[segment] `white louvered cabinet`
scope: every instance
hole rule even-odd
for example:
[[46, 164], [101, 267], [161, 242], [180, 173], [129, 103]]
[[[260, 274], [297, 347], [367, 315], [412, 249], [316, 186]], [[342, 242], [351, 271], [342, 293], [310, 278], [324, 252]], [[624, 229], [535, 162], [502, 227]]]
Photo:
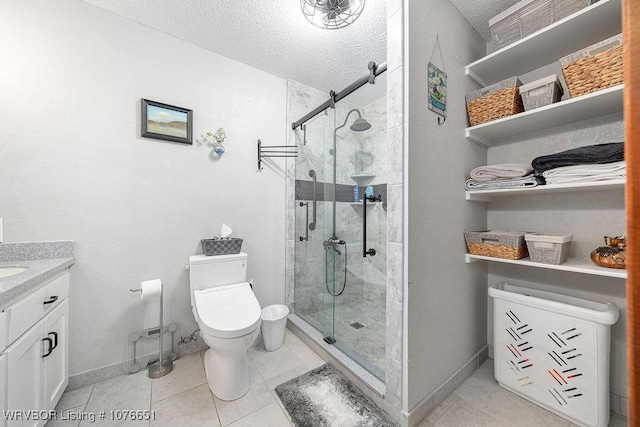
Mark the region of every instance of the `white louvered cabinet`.
[[616, 322], [619, 316], [619, 308], [613, 304], [604, 304], [537, 290], [503, 284], [489, 288], [489, 295], [493, 298], [494, 328], [494, 366], [496, 379], [501, 386], [580, 425], [591, 426], [603, 426], [609, 423], [609, 368], [610, 326]]

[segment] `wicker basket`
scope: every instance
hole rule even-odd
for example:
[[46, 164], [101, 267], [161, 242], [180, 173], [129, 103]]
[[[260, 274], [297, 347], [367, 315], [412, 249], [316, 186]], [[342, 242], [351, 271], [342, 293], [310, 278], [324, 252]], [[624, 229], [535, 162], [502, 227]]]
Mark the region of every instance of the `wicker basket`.
[[558, 265], [566, 262], [573, 235], [562, 235], [540, 234], [525, 234], [525, 239], [531, 261], [535, 262]]
[[520, 259], [528, 256], [527, 247], [524, 240], [525, 232], [496, 230], [478, 231], [465, 232], [464, 234], [468, 249], [470, 254], [508, 259]]
[[571, 97], [577, 97], [617, 85], [622, 84], [623, 80], [623, 55], [622, 34], [615, 36], [562, 58], [560, 60], [564, 77], [568, 87]]
[[233, 254], [237, 254], [240, 253], [243, 240], [239, 238], [233, 238], [229, 237], [225, 238], [221, 237], [217, 237], [212, 239], [202, 239], [201, 243], [204, 255], [209, 256]]
[[523, 0], [493, 18], [489, 21], [490, 29], [492, 36], [492, 41], [496, 50], [500, 49], [511, 44], [552, 24], [594, 3], [597, 0]]
[[524, 107], [522, 101], [519, 91], [520, 81], [517, 77], [512, 77], [495, 84], [470, 93], [466, 97], [466, 102], [470, 125], [474, 126], [501, 118], [513, 115], [524, 111]]

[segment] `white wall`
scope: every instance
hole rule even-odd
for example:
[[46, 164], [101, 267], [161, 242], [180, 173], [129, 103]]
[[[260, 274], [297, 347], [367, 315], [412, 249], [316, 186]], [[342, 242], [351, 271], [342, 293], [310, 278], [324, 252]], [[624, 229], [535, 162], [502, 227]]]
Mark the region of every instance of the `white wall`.
[[[486, 150], [465, 140], [463, 131], [467, 123], [464, 94], [476, 88], [463, 73], [464, 66], [484, 55], [485, 43], [448, 0], [409, 0], [408, 5], [408, 89], [409, 115], [408, 192], [408, 248], [408, 411], [415, 408], [486, 345], [486, 272], [481, 266], [464, 264], [465, 249], [463, 230], [482, 229], [486, 223], [486, 207], [481, 204], [466, 202], [464, 196], [464, 182], [470, 170], [486, 162]], [[448, 73], [447, 120], [441, 127], [437, 123], [437, 116], [427, 109], [427, 67], [437, 34], [439, 38], [443, 57], [444, 71]], [[435, 52], [433, 62], [439, 65], [439, 56]]]
[[[256, 173], [256, 142], [259, 137], [265, 144], [280, 145], [285, 143], [286, 86], [283, 80], [76, 0], [3, 1], [0, 7], [0, 99], [0, 217], [5, 219], [5, 242], [65, 239], [77, 241], [76, 262], [71, 271], [70, 366], [71, 375], [113, 364], [131, 357], [128, 334], [145, 326], [145, 311], [154, 311], [127, 291], [143, 280], [160, 277], [165, 285], [165, 320], [179, 324], [178, 336], [187, 335], [197, 328], [190, 309], [188, 273], [183, 269], [190, 255], [201, 252], [200, 239], [215, 235], [225, 221], [244, 239], [243, 251], [249, 253], [249, 277], [255, 278], [254, 290], [262, 306], [284, 302], [284, 170], [268, 166], [262, 174]], [[208, 147], [140, 138], [140, 101], [142, 97], [194, 110], [194, 137], [222, 126], [227, 130], [226, 154], [219, 160], [210, 158]]]

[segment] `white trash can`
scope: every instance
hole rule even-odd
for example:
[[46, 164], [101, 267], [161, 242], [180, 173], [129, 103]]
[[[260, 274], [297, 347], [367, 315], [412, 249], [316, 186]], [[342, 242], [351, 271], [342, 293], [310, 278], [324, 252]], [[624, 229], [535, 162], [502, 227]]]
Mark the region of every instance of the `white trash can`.
[[284, 341], [285, 330], [286, 326], [287, 318], [289, 311], [288, 307], [284, 305], [272, 305], [262, 309], [261, 313], [262, 325], [262, 333], [264, 345], [266, 351], [274, 351], [281, 347]]

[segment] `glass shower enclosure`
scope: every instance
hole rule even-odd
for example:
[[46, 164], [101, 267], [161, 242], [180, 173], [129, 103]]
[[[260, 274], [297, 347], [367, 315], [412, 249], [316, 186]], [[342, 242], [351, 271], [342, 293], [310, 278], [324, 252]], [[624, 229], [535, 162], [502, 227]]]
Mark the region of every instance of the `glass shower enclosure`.
[[376, 79], [375, 85], [367, 84], [343, 99], [338, 103], [305, 123], [304, 134], [299, 141], [296, 163], [296, 201], [295, 279], [294, 288], [296, 314], [322, 332], [326, 342], [334, 345], [379, 378], [384, 379], [385, 360], [387, 223], [386, 208], [387, 190], [385, 177], [387, 173], [386, 109], [386, 83], [384, 73]]

